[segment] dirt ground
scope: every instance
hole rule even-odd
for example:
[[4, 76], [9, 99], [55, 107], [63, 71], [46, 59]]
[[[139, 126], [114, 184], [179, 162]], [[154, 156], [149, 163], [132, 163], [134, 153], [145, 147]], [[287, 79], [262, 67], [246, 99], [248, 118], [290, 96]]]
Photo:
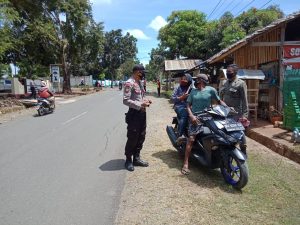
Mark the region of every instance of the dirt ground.
[[119, 210], [115, 223], [119, 225], [136, 225], [189, 224], [193, 225], [198, 224], [300, 224], [300, 166], [293, 162], [275, 153], [248, 138], [249, 166], [250, 176], [248, 185], [241, 191], [237, 191], [224, 182], [219, 170], [209, 170], [192, 163], [191, 168], [191, 173], [188, 177], [180, 174], [183, 159], [178, 154], [171, 144], [166, 133], [166, 125], [170, 124], [172, 116], [176, 116], [168, 99], [151, 97], [153, 102], [147, 113], [148, 125], [146, 139], [141, 156], [151, 164], [148, 168], [136, 168], [134, 172], [128, 172]]

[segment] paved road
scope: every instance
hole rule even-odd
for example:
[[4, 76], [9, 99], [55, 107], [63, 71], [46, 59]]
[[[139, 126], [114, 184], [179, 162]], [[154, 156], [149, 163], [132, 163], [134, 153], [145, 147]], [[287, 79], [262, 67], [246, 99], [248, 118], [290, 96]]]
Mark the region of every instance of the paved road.
[[127, 109], [122, 103], [121, 91], [108, 89], [107, 91], [61, 102], [54, 114], [50, 114], [43, 117], [29, 116], [24, 116], [0, 125], [0, 225], [13, 225], [17, 224], [32, 225], [74, 225], [113, 224], [119, 204], [120, 195], [124, 185], [124, 176], [126, 172], [123, 168], [124, 160], [123, 151], [126, 139], [126, 129], [124, 121], [124, 114]]

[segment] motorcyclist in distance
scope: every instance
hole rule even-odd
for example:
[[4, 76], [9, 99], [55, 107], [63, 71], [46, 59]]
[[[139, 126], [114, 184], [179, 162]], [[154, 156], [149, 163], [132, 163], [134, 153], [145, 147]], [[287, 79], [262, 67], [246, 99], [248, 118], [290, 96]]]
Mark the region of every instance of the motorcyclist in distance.
[[45, 81], [41, 81], [41, 88], [39, 90], [38, 94], [40, 98], [43, 98], [48, 100], [50, 104], [54, 104], [54, 95], [48, 88]]

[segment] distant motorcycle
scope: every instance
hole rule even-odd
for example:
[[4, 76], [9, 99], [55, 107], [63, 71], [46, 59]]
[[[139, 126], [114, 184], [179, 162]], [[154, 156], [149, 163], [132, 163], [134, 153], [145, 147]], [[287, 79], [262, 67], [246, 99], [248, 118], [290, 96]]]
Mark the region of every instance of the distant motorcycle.
[[42, 116], [46, 114], [53, 113], [55, 108], [55, 98], [53, 97], [52, 96], [51, 100], [43, 98], [38, 98], [37, 101], [36, 109], [38, 113], [39, 116]]
[[[225, 181], [237, 189], [242, 189], [247, 184], [248, 180], [249, 172], [246, 160], [247, 156], [239, 149], [239, 144], [242, 140], [245, 134], [243, 125], [239, 122], [228, 116], [233, 109], [226, 106], [219, 105], [203, 111], [196, 114], [198, 120], [203, 124], [201, 133], [197, 135], [192, 148], [191, 157], [203, 166], [213, 169], [220, 168], [222, 174]], [[184, 154], [186, 142], [176, 143], [178, 136], [178, 124], [177, 117], [174, 116], [172, 124], [175, 126], [167, 126], [166, 131], [173, 146], [182, 154]], [[187, 139], [187, 131], [185, 135]]]

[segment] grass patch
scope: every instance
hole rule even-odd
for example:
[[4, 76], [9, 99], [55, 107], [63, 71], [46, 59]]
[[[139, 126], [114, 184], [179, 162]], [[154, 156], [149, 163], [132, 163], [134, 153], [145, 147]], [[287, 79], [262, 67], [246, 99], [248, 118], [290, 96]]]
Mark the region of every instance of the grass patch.
[[173, 94], [173, 90], [169, 90], [164, 92], [163, 93], [166, 98], [171, 98], [172, 94]]
[[300, 224], [300, 179], [299, 170], [279, 159], [271, 162], [260, 155], [250, 155], [249, 164], [250, 177], [248, 185], [240, 192], [232, 189], [230, 192], [231, 186], [226, 186], [227, 192], [216, 197], [210, 207], [216, 214], [219, 220], [224, 222], [222, 224], [240, 224], [242, 220], [244, 224]]

